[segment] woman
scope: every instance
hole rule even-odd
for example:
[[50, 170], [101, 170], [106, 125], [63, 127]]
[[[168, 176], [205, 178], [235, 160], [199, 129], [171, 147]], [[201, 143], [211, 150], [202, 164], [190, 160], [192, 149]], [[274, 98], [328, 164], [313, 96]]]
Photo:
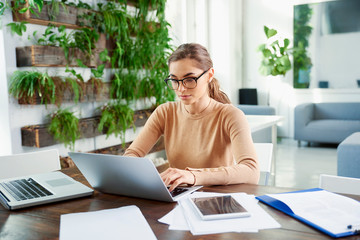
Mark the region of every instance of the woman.
[[181, 45], [173, 52], [168, 61], [170, 75], [165, 80], [169, 88], [173, 89], [180, 100], [176, 102], [169, 102], [161, 105], [153, 112], [139, 135], [126, 151], [124, 155], [142, 157], [146, 155], [157, 141], [161, 135], [164, 135], [165, 148], [170, 167], [160, 174], [166, 186], [171, 184], [170, 191], [181, 184], [198, 185], [221, 185], [241, 183], [248, 183], [257, 184], [259, 177], [259, 172], [256, 153], [254, 148], [248, 123], [242, 111], [230, 104], [230, 100], [219, 88], [219, 83], [214, 77], [213, 63], [206, 49], [202, 45], [190, 43]]

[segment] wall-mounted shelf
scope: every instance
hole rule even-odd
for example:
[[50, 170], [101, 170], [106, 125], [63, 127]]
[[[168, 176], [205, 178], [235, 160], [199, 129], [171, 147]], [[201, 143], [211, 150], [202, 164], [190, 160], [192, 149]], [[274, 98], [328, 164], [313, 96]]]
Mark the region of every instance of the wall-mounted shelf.
[[67, 65], [71, 67], [77, 67], [78, 65], [75, 59], [81, 59], [84, 64], [88, 67], [93, 68], [97, 67], [99, 62], [99, 50], [94, 50], [93, 56], [89, 57], [84, 53], [78, 49], [69, 49], [69, 54], [70, 58], [69, 63], [65, 56], [64, 51], [61, 47], [50, 46], [36, 45], [31, 46], [21, 47], [17, 47], [16, 50], [17, 67], [64, 67]]
[[[41, 125], [36, 125], [26, 126], [21, 128], [22, 146], [26, 146], [39, 148], [54, 145], [58, 143], [48, 131], [48, 124], [43, 124]], [[105, 134], [98, 131], [98, 125], [100, 121], [100, 116], [85, 118], [79, 120], [79, 127], [81, 134], [81, 138], [92, 138], [101, 135]], [[141, 110], [135, 111], [134, 116], [134, 123], [137, 128], [143, 126], [151, 114], [153, 110], [147, 109], [145, 110]]]
[[[84, 14], [87, 14], [91, 12], [91, 10], [84, 9], [80, 9], [74, 6], [66, 6], [65, 10], [63, 6], [59, 6], [59, 12], [54, 18], [56, 19], [50, 19], [51, 13], [51, 8], [50, 4], [45, 3], [43, 7], [41, 12], [36, 14], [32, 13], [28, 9], [25, 13], [13, 12], [13, 21], [19, 22], [24, 21], [28, 22], [28, 23], [46, 26], [50, 24], [54, 25], [58, 27], [63, 25], [67, 28], [74, 29], [82, 28], [81, 23], [82, 21], [84, 26], [89, 26], [86, 21], [84, 21], [78, 17]], [[24, 8], [29, 6], [27, 2], [25, 3]]]
[[[101, 89], [97, 90], [93, 88], [92, 83], [87, 82], [83, 91], [83, 93], [79, 98], [78, 102], [88, 102], [101, 101], [105, 101], [110, 99], [110, 93], [111, 83], [108, 82], [104, 83]], [[56, 94], [56, 99], [62, 99], [58, 102], [61, 103], [68, 103], [75, 102], [75, 96], [71, 86], [68, 85], [64, 91], [63, 89], [62, 96], [57, 96]], [[41, 98], [38, 93], [34, 93], [36, 94], [30, 99], [20, 98], [18, 99], [18, 103], [22, 105], [40, 105], [45, 103], [41, 101]]]

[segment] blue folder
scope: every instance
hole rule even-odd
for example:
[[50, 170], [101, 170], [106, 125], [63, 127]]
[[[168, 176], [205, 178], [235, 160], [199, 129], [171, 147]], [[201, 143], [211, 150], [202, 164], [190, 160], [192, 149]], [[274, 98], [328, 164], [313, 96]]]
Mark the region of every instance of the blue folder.
[[[359, 230], [343, 232], [344, 233], [335, 234], [319, 226], [314, 223], [307, 220], [302, 217], [295, 214], [286, 204], [281, 201], [268, 196], [269, 195], [262, 195], [255, 198], [262, 202], [276, 209], [281, 211], [294, 218], [305, 223], [314, 228], [332, 237], [336, 238], [349, 236], [359, 234]], [[317, 188], [313, 188], [311, 189], [302, 190], [298, 191], [288, 192], [286, 193], [296, 193], [303, 192], [320, 191], [324, 189]]]

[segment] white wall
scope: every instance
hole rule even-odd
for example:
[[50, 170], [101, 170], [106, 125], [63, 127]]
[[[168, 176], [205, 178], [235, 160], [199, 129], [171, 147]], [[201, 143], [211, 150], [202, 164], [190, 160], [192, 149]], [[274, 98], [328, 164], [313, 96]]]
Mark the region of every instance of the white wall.
[[241, 1], [231, 0], [224, 1], [210, 0], [209, 3], [209, 49], [213, 60], [216, 73], [216, 76], [220, 83], [223, 91], [228, 95], [233, 104], [238, 104], [238, 90], [242, 85], [240, 76], [242, 68], [241, 61], [241, 50], [242, 42], [241, 38], [242, 22], [241, 14], [242, 10], [242, 5]]
[[317, 72], [318, 76], [314, 79], [329, 81], [329, 88], [357, 88], [356, 80], [360, 78], [360, 67], [359, 63], [360, 47], [360, 32], [355, 33], [333, 34], [320, 36], [319, 45], [316, 47], [317, 51], [316, 55], [318, 56], [316, 64], [319, 68]]
[[0, 118], [0, 155], [10, 155], [12, 152], [11, 138], [10, 129], [9, 108], [8, 93], [8, 89], [6, 71], [6, 59], [4, 54], [5, 50], [5, 43], [4, 38], [3, 29], [0, 28], [0, 113], [1, 111]]

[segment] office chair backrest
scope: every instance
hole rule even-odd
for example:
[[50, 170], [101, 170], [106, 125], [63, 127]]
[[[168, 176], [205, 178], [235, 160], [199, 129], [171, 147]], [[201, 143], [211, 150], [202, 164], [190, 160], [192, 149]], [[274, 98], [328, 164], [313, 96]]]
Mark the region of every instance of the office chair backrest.
[[0, 156], [0, 179], [10, 178], [14, 177], [23, 176], [53, 171], [61, 169], [58, 151], [55, 149], [51, 149], [53, 150], [48, 150], [26, 153], [4, 156]]
[[258, 160], [259, 162], [261, 175], [259, 184], [264, 185], [268, 185], [271, 169], [271, 164], [273, 156], [273, 144], [271, 143], [254, 143], [255, 148], [258, 156]]
[[347, 194], [360, 195], [360, 178], [354, 178], [338, 176], [322, 174], [320, 176], [319, 187], [325, 190], [333, 192]]

